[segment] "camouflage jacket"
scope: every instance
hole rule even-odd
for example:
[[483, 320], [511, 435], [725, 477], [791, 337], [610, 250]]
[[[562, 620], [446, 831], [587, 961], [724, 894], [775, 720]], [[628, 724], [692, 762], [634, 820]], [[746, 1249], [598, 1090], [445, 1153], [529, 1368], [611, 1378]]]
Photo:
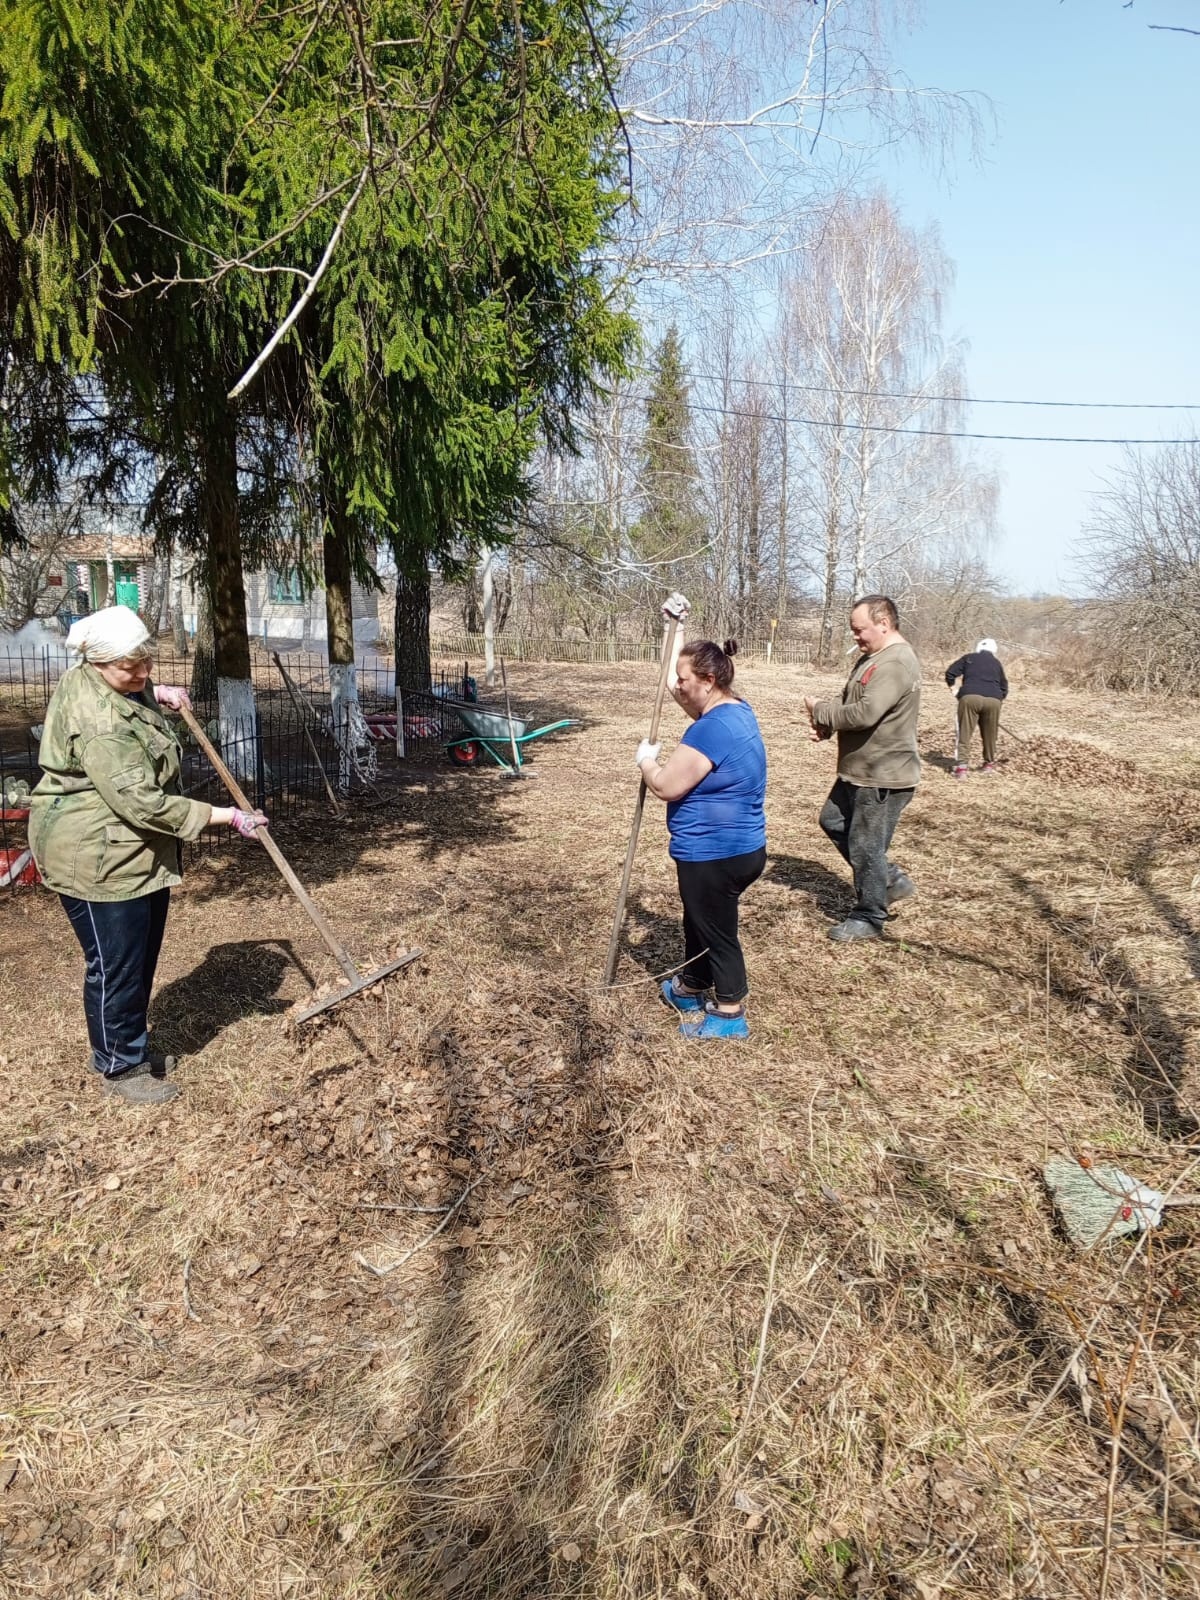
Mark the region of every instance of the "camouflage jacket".
[[180, 747], [153, 698], [152, 685], [132, 699], [109, 687], [95, 669], [84, 664], [65, 673], [50, 700], [38, 757], [44, 774], [32, 793], [29, 842], [44, 882], [54, 891], [87, 900], [110, 902], [136, 898], [181, 882], [180, 840], [194, 839], [210, 820], [211, 805], [183, 797], [180, 791]]

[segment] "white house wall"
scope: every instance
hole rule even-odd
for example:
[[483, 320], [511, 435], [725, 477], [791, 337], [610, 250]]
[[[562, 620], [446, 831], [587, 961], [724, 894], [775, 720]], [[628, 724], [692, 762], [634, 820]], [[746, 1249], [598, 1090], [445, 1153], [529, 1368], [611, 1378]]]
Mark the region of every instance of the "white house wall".
[[[279, 601], [270, 599], [270, 575], [264, 571], [246, 571], [244, 576], [248, 635], [260, 638], [265, 630], [269, 638], [325, 646], [328, 636], [324, 588], [314, 589], [302, 602]], [[355, 584], [351, 587], [354, 643], [363, 645], [376, 643], [381, 638], [376, 595]], [[187, 630], [193, 634], [196, 629], [196, 602], [194, 589], [184, 585], [184, 619]]]

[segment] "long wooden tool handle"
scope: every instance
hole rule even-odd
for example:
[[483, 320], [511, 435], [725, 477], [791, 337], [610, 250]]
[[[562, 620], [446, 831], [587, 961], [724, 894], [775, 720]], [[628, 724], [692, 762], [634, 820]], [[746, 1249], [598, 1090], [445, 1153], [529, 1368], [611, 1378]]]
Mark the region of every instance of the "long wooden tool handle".
[[[360, 974], [352, 959], [319, 908], [308, 894], [267, 829], [258, 829], [254, 835], [262, 844], [348, 978], [357, 982]], [[251, 813], [255, 810], [190, 709], [181, 705], [180, 713], [185, 723], [226, 786], [238, 807]]]
[[[607, 954], [604, 978], [605, 987], [614, 983], [625, 906], [637, 845], [647, 786], [643, 776], [640, 781]], [[665, 630], [659, 679], [648, 740], [653, 743], [657, 737], [670, 668], [673, 660], [674, 641], [680, 625], [678, 618], [672, 616]]]

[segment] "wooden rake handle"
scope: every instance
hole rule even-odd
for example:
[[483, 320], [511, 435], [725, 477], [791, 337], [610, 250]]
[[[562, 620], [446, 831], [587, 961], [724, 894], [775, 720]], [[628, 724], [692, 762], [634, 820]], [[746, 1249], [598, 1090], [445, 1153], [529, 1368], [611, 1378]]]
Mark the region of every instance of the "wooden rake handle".
[[[353, 982], [360, 978], [359, 970], [323, 914], [299, 880], [268, 830], [256, 829], [254, 835], [262, 844], [347, 977]], [[192, 735], [220, 777], [239, 808], [252, 814], [255, 809], [190, 709], [181, 705], [180, 714]]]
[[[619, 950], [620, 935], [647, 790], [645, 778], [641, 777], [639, 786], [606, 959], [604, 981], [605, 987], [611, 987], [614, 982]], [[681, 625], [679, 618], [671, 616], [665, 627], [659, 678], [648, 739], [652, 744], [657, 737], [673, 655], [674, 641]]]

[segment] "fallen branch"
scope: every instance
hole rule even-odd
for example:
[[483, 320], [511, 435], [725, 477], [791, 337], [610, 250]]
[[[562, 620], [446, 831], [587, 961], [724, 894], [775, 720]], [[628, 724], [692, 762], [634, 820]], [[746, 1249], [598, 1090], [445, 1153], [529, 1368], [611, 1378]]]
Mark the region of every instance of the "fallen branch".
[[445, 1216], [435, 1229], [422, 1240], [405, 1253], [399, 1260], [386, 1267], [376, 1267], [360, 1253], [355, 1253], [354, 1260], [364, 1268], [377, 1277], [384, 1277], [399, 1269], [436, 1238], [444, 1229], [469, 1195], [484, 1180], [482, 1175], [466, 1186], [455, 1202], [449, 1207]]
[[704, 950], [676, 965], [655, 974], [646, 975], [626, 983], [589, 985], [584, 988], [584, 993], [600, 991], [610, 992], [628, 987], [639, 987], [646, 983], [656, 983], [683, 970], [709, 953], [709, 946]]

